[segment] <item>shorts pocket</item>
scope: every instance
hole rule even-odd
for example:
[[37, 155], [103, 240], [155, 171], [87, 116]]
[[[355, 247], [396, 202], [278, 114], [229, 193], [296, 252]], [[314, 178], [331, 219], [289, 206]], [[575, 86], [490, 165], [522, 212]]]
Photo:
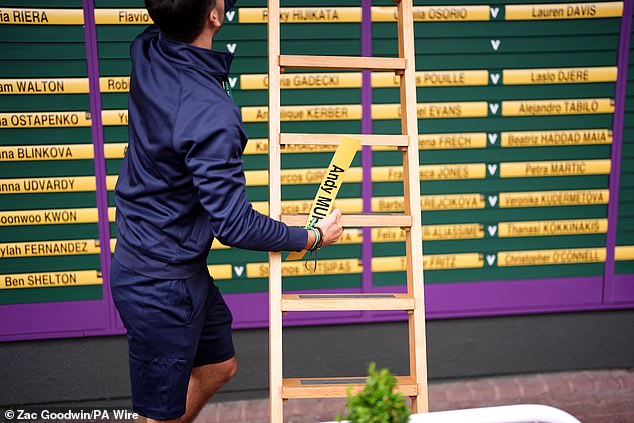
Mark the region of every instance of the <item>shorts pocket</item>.
[[186, 360], [173, 358], [154, 358], [147, 360], [140, 360], [130, 357], [130, 371], [131, 375], [133, 404], [135, 409], [139, 410], [144, 416], [161, 420], [177, 418], [184, 414], [190, 369], [187, 365]]
[[182, 299], [183, 297], [182, 305], [184, 313], [184, 321], [189, 325], [192, 321], [194, 310], [194, 302], [189, 284], [190, 281], [187, 279], [176, 281], [181, 284]]

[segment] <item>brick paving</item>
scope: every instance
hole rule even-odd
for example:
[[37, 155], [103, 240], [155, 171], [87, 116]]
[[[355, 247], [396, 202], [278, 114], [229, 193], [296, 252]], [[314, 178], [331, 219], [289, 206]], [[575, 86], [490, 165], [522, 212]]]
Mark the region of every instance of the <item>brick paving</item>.
[[[443, 382], [432, 382], [429, 387], [430, 411], [436, 411], [513, 404], [542, 404], [556, 407], [568, 412], [584, 423], [634, 423], [634, 369], [551, 373], [458, 380]], [[264, 399], [213, 403], [207, 404], [195, 423], [268, 423], [268, 401]], [[285, 423], [311, 423], [334, 420], [337, 414], [344, 411], [344, 399], [310, 399], [308, 400], [290, 400], [285, 403]]]

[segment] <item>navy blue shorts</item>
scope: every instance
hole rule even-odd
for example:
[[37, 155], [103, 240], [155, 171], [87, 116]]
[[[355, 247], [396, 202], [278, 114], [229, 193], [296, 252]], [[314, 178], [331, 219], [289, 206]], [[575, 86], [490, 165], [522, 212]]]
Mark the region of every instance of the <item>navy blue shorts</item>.
[[187, 389], [192, 367], [226, 361], [235, 355], [231, 335], [232, 315], [205, 267], [197, 274], [187, 279], [167, 280], [151, 278], [137, 273], [121, 265], [117, 260], [113, 258], [111, 270], [111, 287], [113, 299], [126, 328], [129, 347], [129, 361], [133, 407], [134, 411], [145, 417], [163, 420], [178, 418], [185, 413]]

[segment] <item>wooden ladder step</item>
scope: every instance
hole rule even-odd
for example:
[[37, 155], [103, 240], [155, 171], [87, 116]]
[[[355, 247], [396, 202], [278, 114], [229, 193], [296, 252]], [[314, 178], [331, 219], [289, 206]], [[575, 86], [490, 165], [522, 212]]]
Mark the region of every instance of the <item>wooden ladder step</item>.
[[331, 69], [343, 69], [356, 70], [365, 69], [387, 71], [404, 71], [407, 63], [405, 58], [364, 57], [346, 56], [284, 55], [279, 55], [279, 66], [283, 68]]
[[338, 145], [344, 136], [361, 140], [361, 145], [370, 146], [374, 145], [381, 146], [408, 147], [409, 137], [406, 135], [387, 135], [365, 134], [315, 134], [293, 133], [281, 133], [279, 139], [281, 145], [295, 145], [299, 144], [306, 145]]
[[[348, 387], [351, 386], [353, 394], [362, 390], [366, 381], [365, 377], [341, 377], [336, 378], [287, 378], [283, 379], [282, 390], [282, 397], [286, 399], [293, 398], [339, 398], [346, 397], [348, 392]], [[415, 380], [409, 376], [396, 376], [397, 382], [396, 390], [406, 396], [415, 396], [419, 394]]]
[[[341, 218], [341, 224], [346, 227], [411, 227], [412, 223], [412, 216], [403, 214], [359, 214], [361, 215], [349, 214], [347, 215], [343, 214]], [[289, 226], [304, 226], [308, 219], [308, 214], [290, 214], [288, 215], [282, 215], [281, 220]]]
[[286, 294], [282, 296], [281, 311], [340, 311], [375, 310], [413, 310], [415, 306], [415, 299], [407, 294]]

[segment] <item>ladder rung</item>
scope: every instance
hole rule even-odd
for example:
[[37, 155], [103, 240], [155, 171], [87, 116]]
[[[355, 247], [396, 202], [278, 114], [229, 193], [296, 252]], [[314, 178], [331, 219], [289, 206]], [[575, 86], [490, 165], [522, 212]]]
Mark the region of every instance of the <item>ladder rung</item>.
[[338, 145], [343, 137], [349, 137], [361, 140], [361, 145], [393, 146], [400, 147], [407, 147], [409, 139], [408, 135], [387, 135], [365, 134], [314, 134], [292, 133], [280, 133], [280, 145], [300, 144], [325, 145]]
[[[412, 221], [411, 215], [399, 214], [364, 214], [358, 215], [351, 214], [341, 216], [341, 225], [347, 227], [411, 227]], [[308, 219], [308, 215], [304, 214], [291, 214], [287, 215], [282, 215], [281, 220], [289, 226], [304, 226]]]
[[[283, 379], [282, 390], [282, 398], [335, 398], [346, 397], [348, 392], [348, 387], [352, 385], [352, 394], [357, 393], [363, 389], [366, 379], [365, 377], [348, 377], [344, 378], [287, 378]], [[415, 382], [411, 376], [396, 376], [397, 382], [396, 390], [406, 396], [418, 396], [418, 390]]]
[[415, 306], [415, 302], [413, 298], [407, 294], [286, 294], [282, 296], [281, 307], [282, 311], [344, 311], [367, 310], [413, 310]]
[[362, 69], [403, 71], [406, 67], [406, 59], [402, 58], [366, 57], [344, 56], [284, 55], [279, 55], [279, 66], [283, 68], [331, 69]]

